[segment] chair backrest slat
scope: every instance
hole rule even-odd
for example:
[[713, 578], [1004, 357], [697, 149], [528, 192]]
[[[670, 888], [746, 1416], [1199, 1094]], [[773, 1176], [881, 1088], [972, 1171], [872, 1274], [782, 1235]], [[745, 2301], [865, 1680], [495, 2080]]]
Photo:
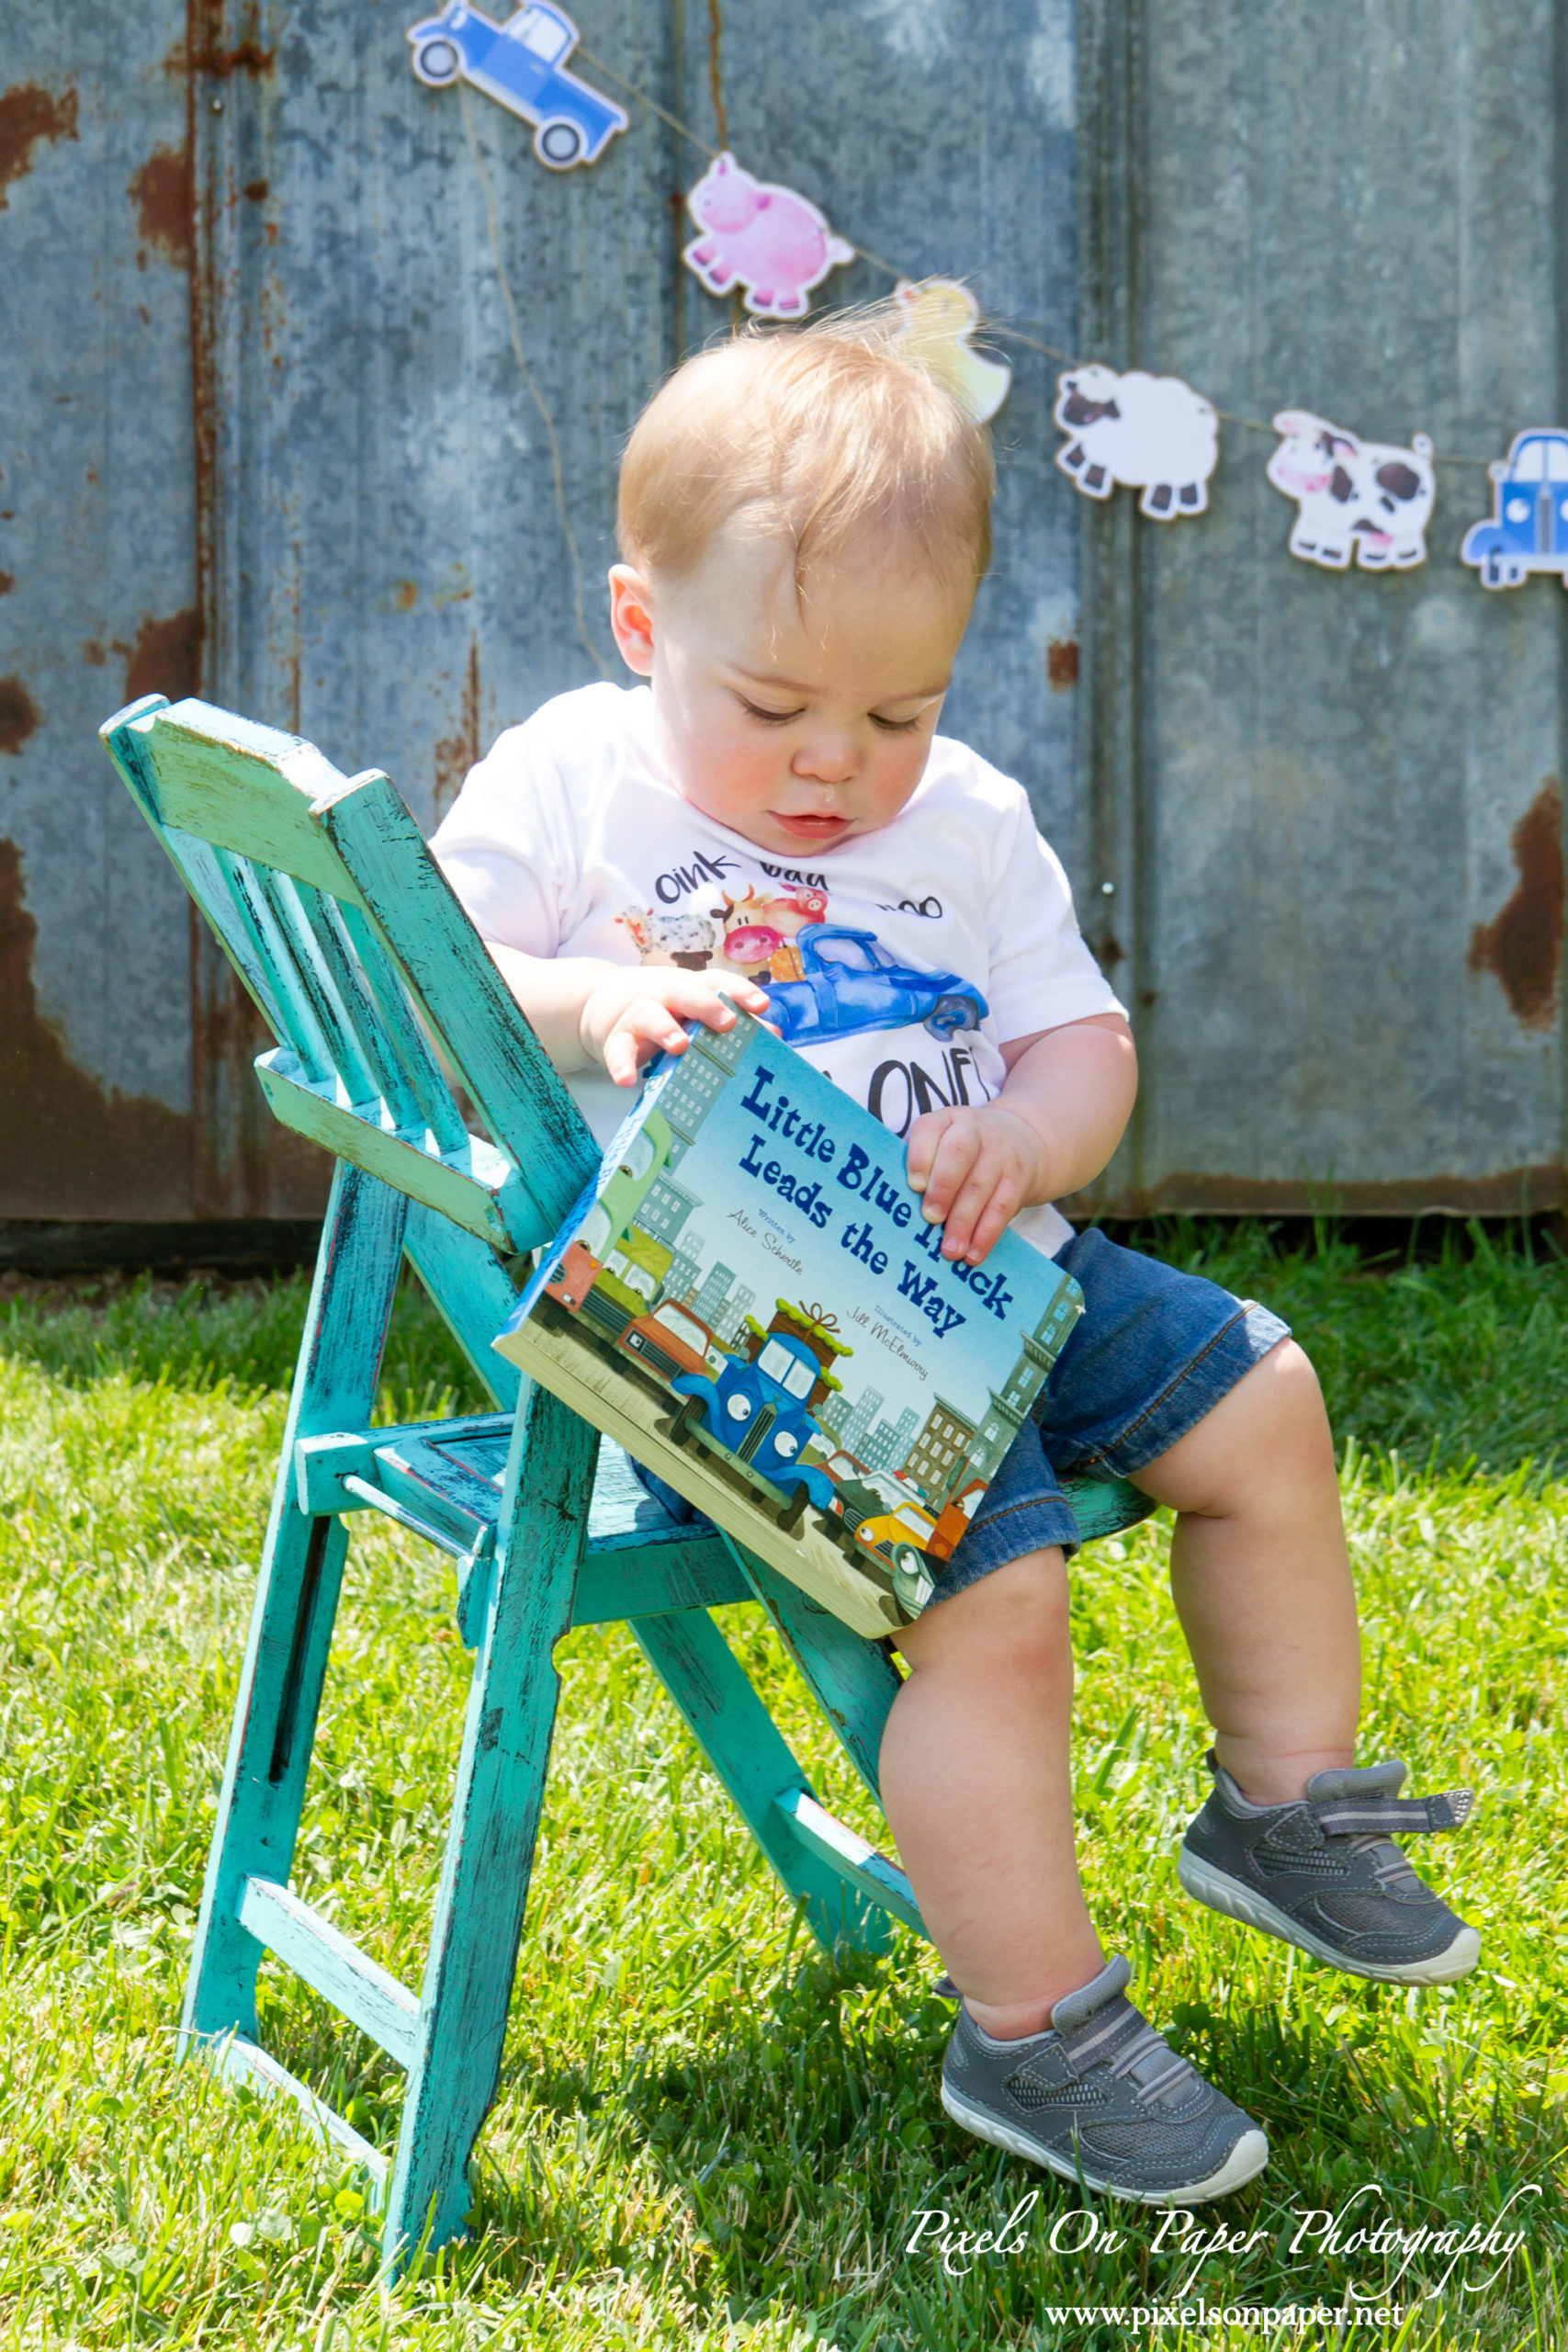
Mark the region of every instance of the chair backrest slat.
[[399, 974], [360, 908], [346, 904], [336, 910], [358, 958], [363, 975], [389, 1035], [422, 1116], [443, 1155], [464, 1148], [469, 1135], [446, 1080], [434, 1056]]
[[[280, 1042], [294, 1052], [310, 1081], [323, 1082], [334, 1075], [331, 1040], [318, 1021], [310, 991], [305, 987], [293, 959], [293, 942], [278, 919], [265, 886], [266, 870], [243, 856], [226, 857], [228, 885], [234, 908], [255, 944], [272, 983], [275, 1008], [273, 1024]], [[228, 930], [220, 925], [220, 940], [233, 953]]]
[[[310, 744], [193, 700], [173, 706], [151, 696], [108, 721], [103, 731], [110, 754], [279, 1040], [282, 1053], [263, 1058], [268, 1100], [288, 1124], [506, 1249], [529, 1248], [558, 1227], [598, 1162], [591, 1135], [390, 783], [378, 771], [346, 780]], [[471, 1136], [460, 1103], [466, 1093], [490, 1135]]]
[[395, 1050], [391, 1047], [355, 951], [345, 930], [337, 900], [309, 884], [298, 884], [297, 893], [350, 1029], [378, 1094], [386, 1106], [394, 1127], [400, 1131], [427, 1125]]
[[327, 1042], [334, 1073], [354, 1106], [378, 1104], [382, 1092], [363, 1054], [293, 877], [277, 870], [256, 866], [256, 882], [289, 946], [291, 966], [300, 980], [319, 1026]]
[[485, 1119], [496, 1147], [513, 1161], [548, 1232], [559, 1226], [598, 1165], [600, 1154], [590, 1131], [423, 840], [402, 798], [386, 777], [373, 771], [321, 811], [324, 828], [354, 878], [357, 897]]
[[274, 1035], [285, 1036], [288, 1025], [279, 989], [281, 977], [276, 956], [267, 948], [239, 884], [244, 863], [196, 836], [170, 828], [165, 845]]

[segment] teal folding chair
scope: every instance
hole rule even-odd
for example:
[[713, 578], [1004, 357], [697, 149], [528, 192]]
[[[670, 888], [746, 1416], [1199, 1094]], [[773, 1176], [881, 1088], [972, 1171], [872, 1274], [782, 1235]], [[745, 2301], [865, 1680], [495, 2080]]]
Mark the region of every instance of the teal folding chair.
[[[287, 2096], [365, 2168], [384, 2217], [385, 2268], [462, 2232], [470, 2203], [468, 2157], [496, 2088], [558, 1699], [554, 1645], [572, 1626], [624, 1619], [820, 1944], [883, 1950], [892, 1918], [924, 1932], [907, 1877], [821, 1805], [710, 1612], [738, 1601], [761, 1601], [872, 1793], [883, 1727], [900, 1679], [889, 1645], [851, 1632], [730, 1533], [671, 1516], [640, 1487], [625, 1454], [547, 1391], [525, 1382], [490, 1346], [516, 1296], [509, 1262], [552, 1234], [598, 1162], [591, 1135], [385, 775], [342, 776], [310, 744], [205, 705], [149, 695], [102, 729], [110, 756], [278, 1041], [255, 1065], [275, 1114], [337, 1159], [286, 1430], [187, 1983], [181, 2046], [204, 2050], [227, 2075]], [[416, 1995], [290, 1891], [289, 1882], [353, 1514], [380, 1512], [456, 1558], [457, 1630], [475, 1656], [451, 1819], [421, 1989]], [[269, 1951], [405, 2068], [408, 2086], [395, 2154], [378, 2151], [260, 2047], [255, 1982]], [[378, 1429], [371, 1419], [384, 1344], [405, 1255], [500, 1409], [491, 1415]], [[1130, 1487], [1084, 1484], [1073, 1498], [1087, 1535], [1134, 1523], [1150, 1506]]]

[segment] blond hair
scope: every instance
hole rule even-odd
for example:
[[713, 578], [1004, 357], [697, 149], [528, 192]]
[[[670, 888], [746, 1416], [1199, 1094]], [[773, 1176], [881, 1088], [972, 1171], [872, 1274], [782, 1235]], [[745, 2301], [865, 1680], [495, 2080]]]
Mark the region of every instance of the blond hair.
[[676, 578], [694, 568], [716, 533], [738, 517], [758, 537], [781, 538], [793, 548], [796, 586], [812, 562], [872, 552], [914, 558], [968, 598], [985, 572], [990, 556], [990, 511], [995, 478], [988, 434], [929, 368], [898, 348], [903, 311], [892, 301], [826, 314], [806, 330], [749, 329], [685, 363], [644, 409], [630, 435], [620, 473], [616, 535], [624, 560], [653, 573]]

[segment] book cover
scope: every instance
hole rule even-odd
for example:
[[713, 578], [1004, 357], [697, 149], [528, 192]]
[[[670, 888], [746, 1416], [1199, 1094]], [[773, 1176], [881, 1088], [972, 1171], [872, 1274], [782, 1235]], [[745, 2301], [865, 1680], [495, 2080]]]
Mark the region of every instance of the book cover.
[[879, 1629], [911, 1621], [932, 1596], [932, 1570], [953, 1553], [1082, 1308], [1078, 1285], [1031, 1245], [1005, 1232], [978, 1269], [948, 1262], [905, 1177], [905, 1145], [757, 1021], [742, 1014], [726, 1034], [693, 1023], [687, 1051], [658, 1063], [592, 1182], [541, 1259], [495, 1345], [536, 1372], [529, 1326], [572, 1327], [626, 1377], [659, 1397], [661, 1437], [741, 1492], [785, 1532], [825, 1535], [873, 1595]]

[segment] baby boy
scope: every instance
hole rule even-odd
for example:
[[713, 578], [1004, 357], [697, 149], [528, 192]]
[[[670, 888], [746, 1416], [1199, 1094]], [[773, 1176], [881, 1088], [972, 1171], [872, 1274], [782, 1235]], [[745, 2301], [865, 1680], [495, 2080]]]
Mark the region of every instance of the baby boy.
[[[1385, 1982], [1445, 1984], [1476, 1965], [1480, 1938], [1422, 1883], [1390, 1835], [1462, 1820], [1466, 1798], [1399, 1801], [1402, 1764], [1353, 1768], [1360, 1654], [1330, 1435], [1312, 1365], [1273, 1314], [1068, 1223], [1053, 1205], [1103, 1170], [1127, 1123], [1137, 1079], [1129, 1023], [1079, 935], [1063, 868], [1037, 833], [1023, 789], [935, 729], [989, 548], [992, 466], [987, 437], [938, 379], [898, 352], [895, 320], [872, 311], [790, 334], [749, 334], [683, 366], [641, 415], [623, 465], [610, 625], [638, 688], [594, 685], [551, 701], [476, 766], [434, 841], [444, 869], [602, 1141], [653, 1053], [685, 1049], [684, 1023], [731, 1023], [722, 995], [766, 1017], [766, 983], [799, 973], [799, 932], [841, 986], [831, 1019], [798, 1049], [897, 1134], [945, 1257], [977, 1264], [1009, 1225], [1077, 1278], [1086, 1311], [921, 1616], [898, 1637], [907, 1669], [880, 1751], [882, 1797], [899, 1852], [962, 2007], [943, 2070], [943, 2105], [969, 2131], [1098, 2189], [1157, 2204], [1222, 2196], [1258, 2172], [1269, 2152], [1259, 2126], [1172, 2051], [1127, 1998], [1128, 1963], [1102, 1952], [1077, 1880], [1072, 1825], [1067, 1564], [1079, 1540], [1062, 1477], [1127, 1478], [1175, 1514], [1171, 1587], [1213, 1734], [1213, 1792], [1186, 1835], [1178, 1867], [1187, 1893], [1335, 1966]], [[907, 1014], [856, 979], [879, 966], [890, 962], [960, 984]]]

